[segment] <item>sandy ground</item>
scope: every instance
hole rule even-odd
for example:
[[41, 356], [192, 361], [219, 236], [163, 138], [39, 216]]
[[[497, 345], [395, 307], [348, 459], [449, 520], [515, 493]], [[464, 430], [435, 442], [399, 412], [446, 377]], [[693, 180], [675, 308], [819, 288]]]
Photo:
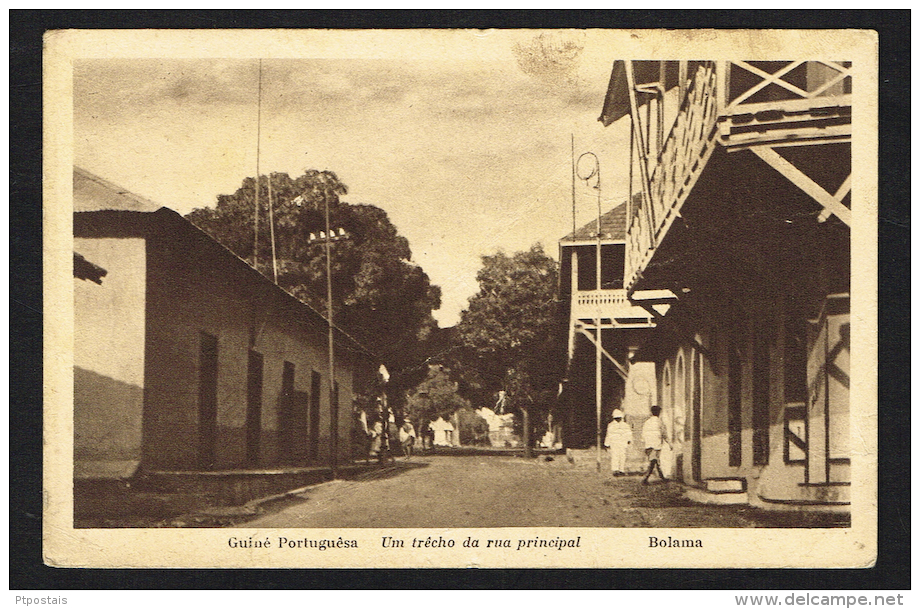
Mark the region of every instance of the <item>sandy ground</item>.
[[829, 514], [768, 512], [745, 506], [712, 506], [695, 504], [684, 498], [680, 484], [656, 482], [644, 487], [639, 476], [613, 478], [608, 470], [598, 473], [594, 467], [572, 465], [564, 457], [528, 459], [508, 456], [460, 456], [420, 455], [407, 462], [402, 459], [353, 480], [338, 480], [311, 487], [286, 499], [263, 506], [264, 515], [234, 526], [269, 528], [377, 527], [384, 528], [412, 527], [427, 528], [570, 526], [587, 527], [756, 527], [848, 526], [849, 517]]

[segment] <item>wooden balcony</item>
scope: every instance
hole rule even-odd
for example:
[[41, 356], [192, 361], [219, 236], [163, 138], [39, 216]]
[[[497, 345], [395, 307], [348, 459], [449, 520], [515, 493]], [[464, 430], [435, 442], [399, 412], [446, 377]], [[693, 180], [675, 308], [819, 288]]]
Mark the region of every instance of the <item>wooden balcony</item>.
[[594, 326], [600, 318], [603, 328], [647, 328], [654, 327], [654, 320], [652, 315], [642, 307], [632, 304], [628, 298], [625, 288], [601, 290], [577, 291], [573, 294], [571, 304], [571, 320]]
[[[849, 224], [849, 208], [843, 203], [849, 191], [849, 178], [833, 193], [827, 192], [776, 152], [775, 147], [804, 146], [849, 141], [851, 136], [850, 66], [843, 62], [807, 61], [766, 62], [725, 61], [680, 62], [662, 62], [660, 83], [637, 83], [631, 62], [626, 62], [625, 72], [635, 141], [631, 160], [642, 196], [627, 213], [624, 285], [631, 294], [658, 248], [717, 148], [722, 147], [727, 153], [748, 149], [825, 207], [818, 220], [822, 221], [833, 214]], [[673, 125], [666, 136], [663, 131], [663, 117], [668, 116], [666, 102], [675, 98], [678, 105]], [[670, 94], [664, 92], [669, 84], [664, 64], [679, 64], [679, 88], [671, 86]], [[653, 118], [651, 110], [638, 112], [643, 99], [659, 115]], [[647, 95], [657, 90], [654, 106]], [[609, 98], [615, 95], [613, 78]], [[688, 75], [688, 64], [696, 71]], [[654, 135], [656, 121], [660, 135]], [[657, 151], [649, 142], [655, 139]]]

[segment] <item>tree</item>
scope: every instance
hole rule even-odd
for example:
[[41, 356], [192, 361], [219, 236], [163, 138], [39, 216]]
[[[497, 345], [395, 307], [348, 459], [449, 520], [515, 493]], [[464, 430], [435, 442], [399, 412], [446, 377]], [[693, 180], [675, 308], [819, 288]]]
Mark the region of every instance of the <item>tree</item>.
[[440, 417], [447, 420], [459, 409], [470, 408], [470, 402], [458, 393], [458, 382], [452, 379], [449, 370], [440, 365], [430, 365], [427, 376], [413, 388], [408, 391], [404, 414], [421, 423], [435, 420]]
[[418, 422], [422, 426], [431, 421], [441, 418], [454, 424], [460, 445], [489, 445], [489, 427], [487, 421], [474, 410], [469, 400], [462, 396], [460, 389], [460, 379], [443, 365], [431, 364], [428, 368], [428, 376], [408, 392], [403, 414]]
[[[468, 308], [461, 313], [461, 320], [456, 329], [456, 341], [465, 376], [478, 391], [480, 402], [503, 389], [510, 408], [521, 409], [526, 418], [532, 411], [547, 412], [554, 400], [557, 386], [563, 372], [561, 350], [565, 348], [565, 339], [562, 335], [556, 296], [558, 277], [558, 264], [547, 256], [539, 244], [529, 250], [509, 256], [502, 252], [482, 257], [483, 265], [477, 276], [480, 288], [478, 293], [470, 299]], [[529, 425], [525, 423], [525, 438], [529, 447]]]
[[[384, 210], [372, 205], [344, 203], [340, 198], [347, 194], [347, 187], [330, 171], [308, 170], [294, 180], [287, 173], [274, 173], [259, 180], [259, 226], [256, 237], [255, 221], [256, 179], [247, 177], [233, 195], [218, 195], [216, 208], [196, 208], [186, 216], [189, 220], [268, 277], [273, 276], [271, 231], [274, 227], [278, 285], [319, 311], [326, 311], [326, 270], [324, 244], [310, 239], [310, 234], [325, 230], [324, 206], [328, 201], [331, 227], [345, 230], [349, 238], [334, 242], [332, 251], [333, 314], [336, 325], [347, 331], [380, 357], [392, 374], [391, 385], [396, 389], [410, 385], [425, 374], [424, 366], [417, 366], [422, 346], [437, 323], [430, 313], [440, 307], [440, 288], [431, 284], [427, 274], [413, 262], [408, 241], [399, 234]], [[273, 227], [269, 223], [269, 179], [271, 188]]]

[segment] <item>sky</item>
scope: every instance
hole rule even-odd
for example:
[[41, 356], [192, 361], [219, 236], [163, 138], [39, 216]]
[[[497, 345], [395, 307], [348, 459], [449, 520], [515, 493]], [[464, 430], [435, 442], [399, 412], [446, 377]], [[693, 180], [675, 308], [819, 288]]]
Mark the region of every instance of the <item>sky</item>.
[[[576, 156], [591, 150], [600, 158], [603, 211], [626, 199], [628, 167], [628, 129], [620, 122], [605, 129], [598, 120], [616, 52], [609, 43], [589, 31], [434, 32], [425, 37], [410, 33], [383, 34], [354, 46], [347, 32], [327, 41], [320, 52], [294, 52], [284, 56], [215, 58], [186, 53], [181, 56], [75, 60], [73, 70], [74, 164], [184, 215], [196, 207], [215, 206], [217, 195], [234, 193], [245, 177], [259, 173], [286, 172], [295, 178], [307, 169], [332, 170], [349, 189], [343, 201], [376, 205], [385, 211], [412, 248], [413, 258], [442, 290], [442, 308], [434, 314], [443, 328], [454, 324], [478, 288], [475, 276], [483, 256], [501, 250], [511, 254], [540, 242], [548, 254], [557, 258], [557, 241], [573, 229], [572, 137]], [[597, 216], [597, 193], [589, 184], [576, 179], [575, 199], [576, 221], [579, 226]]]

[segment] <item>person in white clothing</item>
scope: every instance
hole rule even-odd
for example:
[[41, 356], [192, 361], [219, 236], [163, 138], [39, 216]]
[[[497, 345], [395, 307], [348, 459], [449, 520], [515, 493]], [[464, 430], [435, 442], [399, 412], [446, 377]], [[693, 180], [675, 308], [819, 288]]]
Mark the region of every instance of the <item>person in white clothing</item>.
[[649, 466], [642, 483], [647, 484], [652, 473], [657, 470], [659, 476], [663, 481], [667, 480], [663, 474], [660, 465], [660, 458], [661, 450], [664, 444], [671, 445], [667, 438], [666, 428], [664, 423], [660, 418], [661, 407], [657, 406], [651, 406], [651, 417], [643, 424], [642, 431], [642, 436], [646, 454], [649, 460]]
[[619, 409], [614, 409], [611, 422], [608, 425], [604, 444], [609, 450], [612, 475], [617, 476], [625, 475], [627, 451], [632, 439], [632, 430], [629, 425], [623, 420], [624, 416], [623, 412]]
[[416, 432], [408, 416], [399, 430], [399, 437], [403, 452], [408, 461], [411, 457], [414, 444], [416, 440]]

